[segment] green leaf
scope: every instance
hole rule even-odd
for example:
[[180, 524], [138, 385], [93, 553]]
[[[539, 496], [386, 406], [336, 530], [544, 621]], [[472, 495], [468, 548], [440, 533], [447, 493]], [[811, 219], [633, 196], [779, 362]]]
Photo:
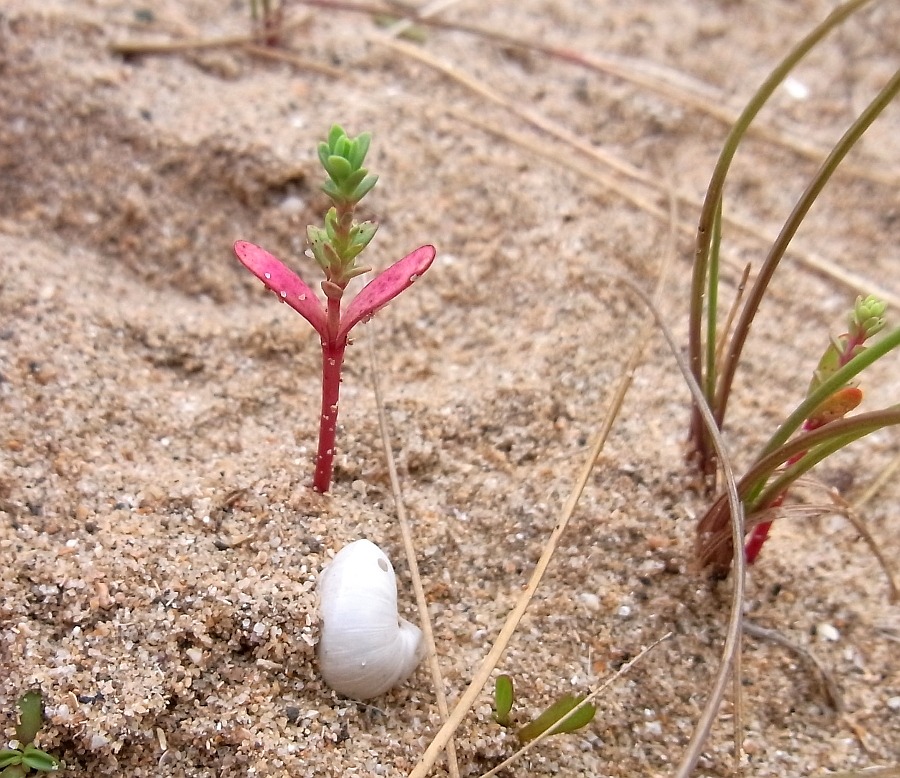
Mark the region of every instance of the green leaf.
[[339, 228], [337, 211], [335, 207], [330, 207], [326, 214], [324, 220], [326, 230], [329, 240], [333, 240], [337, 234]]
[[514, 689], [513, 682], [510, 676], [504, 674], [497, 677], [495, 682], [494, 697], [494, 703], [495, 711], [493, 717], [498, 724], [505, 727], [510, 725], [510, 713], [514, 700]]
[[325, 168], [332, 180], [343, 188], [343, 184], [347, 177], [351, 174], [352, 170], [350, 163], [343, 156], [331, 155], [326, 160]]
[[379, 226], [372, 221], [365, 221], [354, 226], [351, 231], [350, 236], [351, 244], [361, 249], [368, 245], [374, 236]]
[[28, 768], [20, 764], [12, 765], [7, 767], [0, 773], [0, 777], [5, 778], [23, 778], [28, 772]]
[[345, 276], [348, 281], [351, 279], [369, 272], [373, 269], [369, 266], [358, 266], [354, 267], [345, 273]]
[[34, 770], [43, 771], [52, 771], [57, 769], [59, 765], [59, 760], [55, 757], [29, 744], [24, 750], [23, 755], [23, 764]]
[[807, 396], [816, 390], [841, 367], [841, 358], [844, 348], [844, 344], [836, 340], [832, 340], [830, 344], [826, 349], [818, 363], [807, 391]]
[[349, 162], [353, 148], [353, 142], [346, 136], [338, 140], [333, 150], [334, 155], [342, 157]]
[[566, 695], [553, 704], [529, 724], [519, 730], [517, 734], [520, 741], [524, 744], [534, 739], [552, 728], [552, 734], [565, 733], [571, 733], [591, 722], [595, 714], [596, 710], [592, 704], [586, 705], [557, 727], [555, 726], [585, 698], [583, 696], [575, 697], [571, 695]]
[[361, 134], [354, 139], [352, 152], [348, 157], [355, 171], [361, 168], [370, 145], [371, 139], [371, 134], [366, 132]]
[[329, 149], [335, 149], [340, 138], [346, 136], [346, 134], [342, 127], [338, 125], [332, 125], [331, 129], [330, 129], [327, 141], [327, 145]]
[[368, 175], [353, 191], [351, 197], [352, 201], [359, 202], [376, 184], [378, 180], [378, 175]]
[[22, 764], [23, 753], [17, 749], [2, 749], [0, 752], [0, 768], [5, 768], [14, 765]]
[[354, 168], [353, 172], [347, 177], [343, 183], [344, 190], [353, 191], [365, 178], [368, 174], [367, 168]]
[[338, 185], [330, 179], [321, 186], [323, 192], [336, 204], [344, 204], [350, 201], [349, 200], [346, 195]]
[[42, 698], [40, 690], [30, 690], [21, 695], [17, 702], [19, 714], [16, 729], [16, 738], [20, 743], [27, 744], [32, 742], [42, 726]]
[[327, 170], [327, 160], [331, 155], [331, 150], [328, 144], [324, 142], [320, 142], [317, 146], [317, 154], [322, 167]]

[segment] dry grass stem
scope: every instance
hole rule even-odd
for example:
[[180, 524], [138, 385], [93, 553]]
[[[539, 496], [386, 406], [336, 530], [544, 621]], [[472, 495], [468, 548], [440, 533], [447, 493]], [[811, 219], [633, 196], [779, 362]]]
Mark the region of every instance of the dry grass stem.
[[[449, 717], [449, 710], [426, 597], [419, 572], [415, 548], [402, 494], [390, 437], [390, 432], [381, 391], [375, 342], [375, 327], [370, 321], [369, 326], [370, 337], [367, 342], [371, 368], [373, 389], [377, 407], [379, 426], [399, 526], [415, 593], [421, 626], [426, 643], [429, 664], [440, 716], [445, 723]], [[448, 768], [451, 778], [459, 778], [460, 774], [454, 741], [451, 736], [446, 745]]]
[[[330, 65], [303, 57], [289, 50], [259, 44], [255, 35], [237, 35], [213, 38], [194, 37], [177, 40], [160, 41], [138, 40], [113, 42], [109, 47], [110, 52], [123, 56], [160, 55], [223, 48], [238, 48], [256, 57], [287, 63], [300, 70], [314, 72], [331, 77], [343, 76], [343, 70]], [[284, 35], [305, 25], [309, 20], [308, 16], [283, 24], [281, 32]]]
[[339, 68], [303, 57], [290, 51], [266, 46], [254, 43], [248, 43], [242, 47], [244, 51], [257, 57], [286, 63], [300, 70], [309, 71], [336, 78], [344, 75], [344, 71]]
[[244, 45], [254, 41], [253, 36], [246, 35], [231, 36], [208, 38], [190, 38], [160, 41], [144, 40], [133, 40], [117, 41], [110, 44], [109, 50], [113, 53], [123, 56], [158, 55], [210, 49], [227, 48]]
[[[605, 151], [583, 141], [564, 128], [532, 111], [526, 110], [516, 101], [501, 95], [474, 77], [412, 45], [372, 33], [370, 40], [416, 60], [442, 73], [482, 98], [507, 110], [605, 167], [651, 189], [658, 195], [665, 194], [658, 178]], [[515, 143], [556, 163], [577, 171], [581, 177], [595, 181], [658, 219], [667, 219], [667, 211], [654, 200], [636, 192], [632, 187], [585, 167], [567, 155], [560, 155], [556, 149], [504, 128], [493, 127], [460, 112], [451, 112], [452, 116]], [[793, 259], [813, 271], [835, 281], [859, 294], [874, 294], [889, 304], [900, 308], [900, 293], [844, 268], [837, 263], [794, 245], [789, 252]], [[773, 239], [766, 229], [748, 219], [728, 214], [723, 216], [723, 224], [751, 238], [767, 247], [771, 246]], [[676, 195], [681, 206], [693, 207], [696, 197], [690, 193], [679, 191]], [[679, 224], [680, 231], [694, 235], [695, 225]], [[724, 261], [737, 271], [741, 269], [729, 256], [723, 256]]]
[[822, 773], [814, 778], [900, 778], [900, 765], [897, 766], [869, 768], [860, 770], [848, 771], [842, 771], [830, 773]]
[[[598, 432], [566, 502], [561, 510], [556, 523], [545, 544], [539, 559], [526, 586], [506, 620], [492, 647], [448, 719], [438, 732], [408, 778], [424, 778], [434, 764], [438, 755], [477, 700], [509, 644], [551, 561], [560, 540], [573, 514], [590, 475], [610, 433], [632, 381], [634, 372], [642, 357], [644, 347], [652, 330], [652, 323], [647, 320], [635, 336], [631, 350]], [[674, 246], [670, 245], [669, 251], [665, 253], [656, 291], [657, 297], [662, 293], [665, 271], [674, 253]], [[670, 244], [674, 242], [674, 230], [670, 230]]]
[[720, 330], [718, 341], [716, 345], [715, 355], [716, 373], [720, 371], [723, 352], [728, 340], [729, 335], [735, 318], [740, 308], [740, 304], [744, 293], [751, 269], [751, 263], [747, 263], [741, 275], [732, 304], [729, 309], [726, 319]]
[[894, 604], [900, 601], [900, 589], [898, 589], [897, 579], [890, 563], [881, 550], [881, 545], [872, 536], [855, 504], [848, 503], [835, 489], [831, 489], [829, 494], [838, 512], [848, 520], [864, 540], [885, 574], [889, 588], [889, 602]]
[[858, 512], [875, 497], [894, 476], [894, 475], [900, 468], [900, 454], [897, 454], [879, 474], [869, 487], [855, 500], [851, 504], [853, 509]]
[[840, 712], [844, 710], [844, 704], [837, 684], [812, 653], [790, 640], [779, 631], [765, 628], [748, 621], [744, 621], [744, 632], [753, 637], [773, 642], [791, 651], [801, 658], [809, 666], [813, 669], [814, 673], [828, 704], [835, 710]]
[[[343, 2], [328, 0], [299, 0], [305, 5], [368, 14], [393, 14], [405, 17], [407, 26], [416, 23], [437, 28], [466, 33], [507, 46], [538, 53], [596, 72], [605, 74], [655, 93], [673, 102], [705, 114], [729, 126], [736, 122], [741, 110], [730, 106], [728, 97], [720, 88], [663, 64], [607, 53], [586, 54], [572, 49], [544, 44], [475, 25], [429, 18], [430, 14], [414, 9], [404, 10], [393, 5], [388, 7], [370, 3]], [[748, 130], [748, 134], [786, 148], [803, 157], [818, 162], [828, 155], [829, 149], [801, 137], [800, 132], [754, 123]], [[900, 183], [898, 174], [870, 165], [858, 165], [851, 163], [842, 168], [844, 173], [890, 186]]]
[[568, 498], [546, 543], [529, 581], [506, 620], [495, 642], [445, 724], [439, 731], [415, 768], [408, 778], [424, 778], [464, 717], [474, 705], [510, 642], [548, 567], [560, 540], [574, 512], [584, 488], [607, 439], [631, 382], [642, 353], [648, 331], [646, 326], [638, 335], [611, 401], [606, 415]]
[[419, 8], [411, 9], [407, 12], [403, 12], [402, 6], [399, 6], [403, 18], [391, 24], [383, 31], [385, 35], [393, 37], [401, 35], [415, 25], [420, 23], [427, 24], [431, 18], [458, 4], [461, 0], [434, 0]]
[[[727, 684], [730, 678], [736, 693], [735, 708], [739, 718], [735, 723], [735, 764], [740, 761], [740, 678], [742, 614], [745, 586], [745, 561], [742, 553], [734, 556], [732, 576], [733, 582], [731, 608], [725, 642], [719, 668], [706, 704], [675, 774], [676, 778], [688, 778], [696, 765], [720, 708]], [[722, 437], [709, 406], [676, 340], [656, 307], [641, 289], [626, 279], [610, 276], [630, 290], [649, 310], [665, 340], [697, 405], [703, 424], [709, 432], [721, 468], [729, 506], [732, 540], [735, 547], [739, 547], [744, 536], [743, 507], [738, 493], [735, 475]]]

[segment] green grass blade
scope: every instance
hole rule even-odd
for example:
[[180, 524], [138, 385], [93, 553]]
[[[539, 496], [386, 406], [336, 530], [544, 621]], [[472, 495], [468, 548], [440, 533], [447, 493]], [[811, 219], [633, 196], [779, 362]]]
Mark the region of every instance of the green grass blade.
[[855, 120], [834, 147], [804, 191], [782, 228], [771, 248], [750, 291], [737, 323], [723, 362], [714, 410], [720, 427], [723, 422], [730, 392], [739, 359], [753, 320], [773, 275], [800, 225], [815, 201], [841, 162], [874, 121], [900, 92], [900, 71], [899, 69], [867, 107]]
[[697, 244], [692, 276], [691, 314], [689, 326], [690, 367], [699, 384], [703, 385], [701, 371], [701, 325], [703, 306], [703, 291], [707, 275], [712, 237], [711, 228], [716, 210], [721, 202], [725, 178], [738, 147], [752, 121], [780, 84], [803, 57], [836, 27], [870, 0], [852, 0], [836, 9], [791, 50], [758, 88], [732, 127], [725, 141], [709, 184], [703, 205], [698, 227]]
[[16, 727], [16, 739], [24, 745], [31, 743], [35, 738], [42, 725], [43, 717], [41, 692], [37, 690], [31, 690], [22, 694], [17, 701], [18, 713], [18, 721]]
[[718, 296], [721, 236], [722, 204], [721, 199], [716, 209], [712, 225], [712, 237], [710, 250], [707, 292], [706, 353], [704, 391], [708, 404], [713, 405], [715, 397], [716, 377], [716, 361], [718, 306]]
[[495, 682], [494, 703], [495, 709], [494, 718], [497, 723], [504, 727], [510, 725], [510, 713], [514, 699], [514, 689], [513, 682], [510, 676], [504, 674], [497, 677]]
[[809, 450], [801, 459], [765, 487], [754, 501], [753, 505], [747, 505], [747, 513], [767, 507], [793, 483], [820, 462], [832, 454], [857, 440], [883, 428], [900, 424], [900, 409], [895, 412], [887, 414], [882, 423], [875, 425], [863, 425], [858, 429], [839, 434]]
[[779, 467], [792, 457], [805, 451], [813, 451], [835, 439], [847, 436], [851, 442], [887, 426], [900, 424], [900, 404], [880, 410], [868, 412], [832, 422], [825, 426], [796, 438], [759, 458], [742, 478], [739, 487], [739, 492], [745, 506], [757, 509], [763, 506], [760, 496], [772, 474]]

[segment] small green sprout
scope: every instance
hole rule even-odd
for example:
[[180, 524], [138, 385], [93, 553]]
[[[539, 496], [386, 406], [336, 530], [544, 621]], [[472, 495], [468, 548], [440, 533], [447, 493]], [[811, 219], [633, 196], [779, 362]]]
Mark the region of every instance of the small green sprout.
[[56, 771], [59, 766], [59, 759], [36, 747], [33, 742], [43, 723], [42, 698], [40, 690], [32, 690], [23, 694], [17, 702], [18, 716], [16, 727], [16, 739], [20, 747], [0, 749], [0, 778], [20, 778], [27, 775], [32, 770], [45, 772]]
[[[573, 714], [569, 715], [586, 698], [567, 694], [552, 704], [537, 717], [516, 732], [516, 736], [523, 745], [547, 732], [551, 734], [571, 733], [587, 725], [593, 720], [596, 710], [592, 704], [585, 705]], [[510, 714], [515, 697], [513, 682], [509, 675], [499, 675], [495, 682], [493, 719], [506, 728], [512, 725]]]
[[502, 726], [507, 727], [511, 725], [510, 713], [514, 699], [514, 689], [513, 682], [510, 676], [504, 674], [497, 677], [495, 684], [494, 703], [495, 711], [493, 715], [494, 720]]
[[[848, 331], [837, 337], [832, 337], [816, 366], [804, 400], [779, 428], [739, 482], [738, 489], [744, 505], [749, 534], [744, 549], [747, 565], [755, 563], [768, 537], [772, 522], [763, 515], [781, 506], [790, 485], [828, 455], [857, 439], [884, 427], [900, 424], [900, 405], [847, 417], [863, 402], [863, 390], [856, 385], [856, 378], [865, 366], [900, 346], [900, 328], [896, 328], [871, 345], [866, 341], [885, 330], [887, 304], [873, 296], [858, 297], [848, 317]], [[731, 562], [730, 530], [726, 496], [721, 494], [701, 519], [698, 528], [697, 552], [702, 565], [718, 577], [726, 576]]]

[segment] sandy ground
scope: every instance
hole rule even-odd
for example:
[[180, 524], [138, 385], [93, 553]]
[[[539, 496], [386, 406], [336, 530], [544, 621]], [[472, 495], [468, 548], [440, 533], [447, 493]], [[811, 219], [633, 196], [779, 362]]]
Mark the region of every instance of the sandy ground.
[[[67, 774], [88, 776], [406, 775], [440, 723], [426, 668], [400, 688], [366, 706], [334, 695], [317, 677], [315, 583], [323, 565], [346, 541], [367, 536], [385, 547], [398, 571], [402, 612], [415, 612], [378, 431], [365, 341], [376, 335], [379, 371], [450, 702], [461, 693], [521, 589], [588, 450], [644, 313], [603, 274], [620, 273], [651, 289], [667, 235], [668, 191], [680, 191], [678, 243], [662, 310], [684, 341], [692, 236], [703, 191], [727, 128], [712, 112], [738, 109], [785, 49], [831, 9], [829, 2], [585, 2], [458, 3], [443, 16], [623, 63], [648, 79], [641, 84], [460, 32], [428, 30], [414, 48], [502, 95], [498, 103], [374, 37], [380, 32], [369, 16], [296, 7], [288, 46], [334, 73], [316, 72], [230, 48], [127, 59], [109, 52], [113, 41], [211, 38], [248, 32], [246, 4], [205, 1], [145, 4], [102, 0], [5, 1], [0, 9], [0, 264], [0, 720], [9, 739], [16, 695], [34, 685], [45, 692], [48, 722], [40, 742], [64, 760]], [[597, 718], [586, 730], [545, 743], [515, 768], [518, 775], [667, 775], [683, 752], [718, 666], [729, 602], [729, 583], [711, 584], [691, 567], [694, 523], [706, 504], [683, 460], [688, 396], [672, 358], [654, 335], [616, 426], [536, 600], [500, 667], [516, 679], [522, 721], [567, 691], [586, 692], [669, 629], [675, 634], [599, 700]], [[843, 710], [831, 707], [806, 663], [777, 644], [746, 638], [743, 670], [745, 759], [752, 775], [808, 775], [900, 762], [900, 609], [888, 603], [885, 578], [852, 527], [823, 513], [818, 519], [781, 520], [748, 582], [747, 616], [813, 652], [841, 691]], [[816, 359], [858, 292], [878, 288], [900, 296], [900, 106], [876, 124], [808, 218], [757, 322], [736, 387], [727, 427], [738, 470], [803, 393]], [[305, 224], [319, 222], [324, 204], [313, 148], [332, 123], [375, 134], [369, 166], [383, 178], [366, 203], [381, 225], [369, 257], [380, 268], [424, 242], [440, 252], [429, 274], [365, 328], [347, 355], [335, 489], [325, 497], [310, 489], [318, 403], [318, 344], [304, 321], [272, 299], [230, 256], [234, 239], [249, 239], [290, 260], [312, 285], [316, 271], [303, 255]], [[763, 129], [738, 157], [725, 211], [755, 230], [726, 229], [726, 298], [744, 262], [758, 263], [817, 162], [783, 140], [798, 139], [820, 157], [896, 68], [900, 7], [876, 1], [812, 55], [759, 119]], [[897, 434], [878, 434], [817, 469], [817, 478], [853, 499], [897, 453]], [[487, 690], [457, 738], [463, 775], [478, 775], [514, 750], [515, 737], [492, 722]], [[865, 512], [885, 555], [897, 559], [900, 487], [894, 478]], [[635, 182], [541, 131], [511, 105], [640, 170], [647, 181]], [[730, 775], [733, 705], [727, 700], [697, 774]], [[864, 379], [868, 409], [897, 401], [895, 358]], [[849, 284], [810, 269], [804, 258], [821, 258], [864, 280]]]

